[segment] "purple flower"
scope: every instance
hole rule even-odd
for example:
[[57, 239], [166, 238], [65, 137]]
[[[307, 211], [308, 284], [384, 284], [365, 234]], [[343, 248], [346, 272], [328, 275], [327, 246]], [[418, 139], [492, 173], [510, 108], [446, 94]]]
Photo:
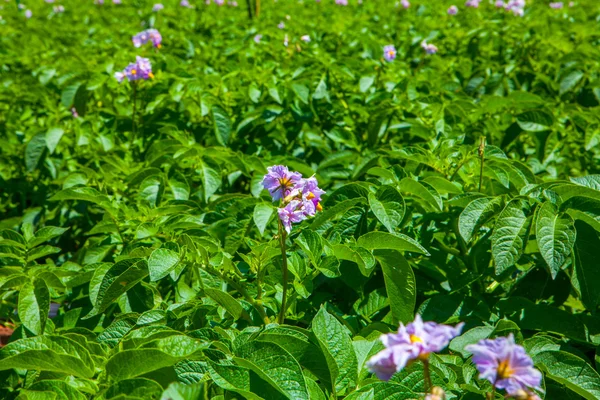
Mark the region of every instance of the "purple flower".
[[465, 4], [466, 7], [470, 7], [477, 8], [479, 7], [479, 4], [481, 0], [467, 0]]
[[180, 2], [180, 6], [188, 8], [192, 8], [192, 7], [189, 2], [188, 0], [181, 0]]
[[421, 47], [424, 49], [427, 54], [433, 54], [437, 53], [438, 49], [435, 45], [427, 43], [424, 39], [421, 43]]
[[305, 42], [307, 43], [311, 41], [310, 36], [308, 35], [302, 35], [300, 39]]
[[230, 1], [228, 4], [229, 6], [234, 7], [238, 7], [238, 5], [237, 1], [233, 0], [234, 1]]
[[45, 0], [46, 3], [53, 3], [56, 1], [54, 0]]
[[574, 7], [575, 6], [575, 2], [574, 1], [570, 1], [568, 5], [570, 7]]
[[391, 45], [388, 45], [384, 46], [383, 51], [385, 60], [389, 62], [393, 61], [396, 57], [397, 56], [397, 52], [395, 48], [395, 46], [390, 44]]
[[564, 6], [563, 2], [553, 2], [549, 4], [550, 8], [557, 9], [562, 9]]
[[464, 324], [462, 323], [454, 327], [433, 322], [423, 322], [421, 316], [417, 315], [412, 323], [405, 325], [401, 323], [397, 333], [386, 334], [382, 335], [380, 339], [386, 348], [374, 356], [367, 363], [367, 367], [381, 379], [386, 381], [390, 379], [393, 374], [402, 370], [411, 360], [427, 360], [430, 353], [438, 352], [445, 348], [451, 339], [459, 335]]
[[260, 43], [263, 36], [261, 35], [263, 34], [259, 34], [255, 35], [253, 39], [255, 43]]
[[136, 62], [130, 64], [121, 72], [115, 72], [114, 77], [121, 83], [126, 77], [129, 81], [146, 80], [150, 78], [154, 78], [152, 71], [151, 64], [149, 60], [142, 57], [136, 56]]
[[224, 4], [224, 0], [214, 0], [215, 4], [219, 6], [223, 6]]
[[349, 5], [348, 4], [348, 0], [335, 0], [335, 4], [345, 6]]
[[28, 19], [32, 17], [32, 11], [28, 9], [25, 12], [25, 17]]
[[282, 21], [276, 26], [280, 29], [284, 29], [285, 27], [285, 23]]
[[290, 198], [296, 198], [298, 197], [302, 199], [304, 210], [307, 216], [314, 216], [317, 211], [322, 211], [322, 206], [320, 205], [321, 197], [326, 192], [319, 188], [317, 179], [313, 176], [307, 179], [301, 179], [295, 186], [288, 196]]
[[410, 6], [410, 2], [407, 0], [401, 0], [401, 4], [403, 8], [408, 9]]
[[63, 13], [65, 10], [64, 6], [62, 5], [57, 5], [53, 7], [53, 12], [58, 14], [59, 13]]
[[120, 0], [112, 0], [113, 4], [118, 5], [122, 4], [122, 1]]
[[506, 6], [506, 5], [503, 0], [497, 0], [495, 4], [496, 7], [499, 8], [505, 8]]
[[478, 378], [489, 380], [497, 389], [505, 389], [510, 396], [521, 391], [526, 391], [531, 388], [540, 388], [542, 376], [541, 372], [534, 368], [533, 362], [522, 346], [515, 344], [514, 338], [511, 333], [508, 337], [500, 337], [493, 340], [487, 339], [481, 340], [477, 344], [466, 346], [465, 349], [473, 353], [473, 360], [480, 374]]
[[292, 223], [297, 223], [301, 222], [306, 218], [306, 214], [303, 208], [302, 202], [297, 200], [291, 200], [286, 206], [282, 208], [278, 208], [278, 215], [288, 235], [291, 231], [292, 227]]
[[71, 110], [73, 118], [78, 118], [79, 116], [79, 115], [75, 107], [72, 107]]
[[263, 187], [269, 191], [274, 201], [282, 199], [288, 196], [294, 188], [302, 179], [302, 175], [297, 172], [290, 172], [288, 168], [282, 165], [278, 165], [266, 168], [268, 172], [264, 177], [262, 183]]
[[152, 10], [153, 12], [157, 12], [163, 9], [164, 9], [164, 5], [160, 3], [156, 3], [155, 5], [154, 3]]
[[154, 47], [161, 48], [162, 37], [158, 30], [154, 29], [147, 29], [147, 30], [140, 32], [132, 37], [132, 41], [134, 45], [134, 47], [138, 48], [145, 44], [149, 41], [152, 41]]
[[448, 15], [456, 15], [458, 13], [458, 9], [457, 6], [453, 5], [449, 7], [447, 11]]

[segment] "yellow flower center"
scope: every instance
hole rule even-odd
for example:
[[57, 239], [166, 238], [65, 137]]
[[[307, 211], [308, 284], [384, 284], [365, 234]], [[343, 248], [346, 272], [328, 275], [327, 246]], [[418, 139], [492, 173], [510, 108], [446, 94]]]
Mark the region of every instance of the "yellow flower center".
[[319, 202], [316, 207], [317, 211], [322, 211], [322, 209], [323, 209], [321, 204]]
[[396, 53], [394, 52], [396, 51], [390, 50], [388, 53], [388, 54], [390, 57], [394, 57]]
[[501, 361], [498, 367], [498, 379], [506, 379], [510, 378], [513, 374], [514, 372], [512, 368], [511, 368], [509, 364], [509, 360], [505, 360]]
[[307, 195], [307, 199], [310, 200], [316, 197], [315, 196], [312, 192], [311, 192]]
[[161, 44], [159, 42], [159, 45], [158, 43], [156, 47], [159, 49], [161, 48]]
[[152, 72], [151, 72], [147, 75], [152, 79], [154, 78], [154, 76]]
[[411, 343], [423, 343], [423, 340], [419, 337], [413, 334], [410, 334], [410, 339]]
[[132, 69], [131, 71], [132, 75], [136, 75], [137, 73], [136, 69]]
[[290, 179], [288, 178], [281, 178], [280, 177], [279, 182], [282, 187], [287, 187], [290, 183]]

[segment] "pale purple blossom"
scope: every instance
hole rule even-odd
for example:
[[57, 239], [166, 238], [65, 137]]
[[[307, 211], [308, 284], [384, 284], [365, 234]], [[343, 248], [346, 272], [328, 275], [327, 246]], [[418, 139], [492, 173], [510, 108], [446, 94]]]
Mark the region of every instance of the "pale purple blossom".
[[456, 15], [458, 12], [458, 7], [454, 5], [453, 5], [449, 7], [447, 11], [448, 15]]
[[59, 13], [63, 13], [65, 10], [64, 6], [62, 5], [57, 5], [53, 7], [53, 12], [58, 14]]
[[46, 3], [53, 3], [56, 1], [54, 0], [45, 0]]
[[570, 1], [568, 5], [570, 7], [574, 7], [575, 6], [575, 2], [574, 1]]
[[162, 37], [159, 31], [155, 29], [147, 29], [137, 34], [132, 37], [132, 41], [134, 45], [134, 47], [138, 48], [150, 41], [152, 42], [153, 46], [157, 48], [161, 48]]
[[118, 5], [122, 4], [122, 0], [112, 0], [113, 4]]
[[120, 83], [126, 78], [130, 81], [145, 80], [149, 79], [154, 78], [150, 61], [149, 59], [137, 56], [136, 57], [136, 63], [131, 63], [121, 72], [115, 72], [114, 76]]
[[25, 12], [25, 14], [24, 14], [27, 19], [31, 18], [32, 16], [32, 11], [29, 9], [28, 8]]
[[502, 0], [496, 0], [495, 5], [498, 8], [505, 8], [506, 6], [505, 2]]
[[349, 5], [348, 4], [348, 0], [335, 0], [335, 4], [345, 6]]
[[72, 106], [71, 111], [73, 118], [78, 118], [79, 116], [79, 115], [75, 107], [73, 107]]
[[214, 0], [215, 4], [219, 6], [223, 6], [225, 4], [225, 0]]
[[300, 39], [305, 42], [307, 42], [307, 43], [311, 41], [310, 36], [308, 35], [302, 35]]
[[510, 0], [505, 6], [505, 10], [512, 12], [514, 15], [522, 17], [524, 14], [525, 0]]
[[183, 7], [189, 8], [193, 8], [190, 4], [188, 0], [181, 0], [180, 2], [180, 6]]
[[421, 316], [417, 315], [412, 323], [405, 325], [401, 323], [397, 333], [384, 334], [380, 337], [385, 349], [370, 358], [367, 364], [368, 369], [377, 375], [379, 379], [388, 381], [393, 374], [402, 370], [411, 360], [427, 360], [430, 353], [435, 353], [444, 349], [453, 338], [459, 335], [464, 324], [462, 323], [454, 327], [433, 322], [423, 322]]
[[424, 39], [421, 43], [421, 47], [424, 49], [427, 54], [433, 54], [437, 53], [438, 49], [435, 45], [427, 43]]
[[278, 208], [278, 216], [281, 221], [284, 228], [288, 234], [291, 232], [292, 227], [292, 223], [298, 223], [303, 221], [307, 217], [302, 209], [302, 202], [297, 200], [293, 200], [286, 205], [286, 206], [282, 208]]
[[261, 42], [263, 36], [262, 34], [258, 34], [256, 35], [255, 35], [253, 39], [256, 44], [257, 42], [257, 44]]
[[234, 1], [230, 1], [228, 4], [229, 6], [234, 7], [238, 7], [238, 5], [237, 1], [233, 0]]
[[285, 23], [282, 21], [276, 26], [280, 29], [284, 29], [285, 27]]
[[564, 3], [562, 2], [552, 2], [549, 4], [550, 8], [557, 9], [562, 9], [564, 7]]
[[541, 372], [535, 368], [532, 360], [522, 346], [515, 344], [514, 337], [511, 333], [508, 337], [500, 337], [492, 340], [488, 339], [481, 340], [476, 344], [466, 346], [465, 349], [473, 354], [473, 361], [480, 374], [478, 378], [487, 380], [499, 389], [505, 389], [508, 395], [514, 395], [521, 391], [528, 391], [531, 389], [539, 389], [541, 384], [542, 376]]
[[267, 168], [267, 172], [262, 181], [263, 187], [268, 190], [274, 202], [275, 201], [282, 199], [288, 196], [296, 185], [302, 180], [302, 175], [297, 172], [290, 172], [286, 166], [280, 165], [276, 165]]
[[401, 2], [400, 2], [403, 8], [407, 9], [410, 7], [410, 3], [409, 0], [401, 0]]
[[104, 5], [104, 0], [95, 0], [94, 3], [95, 4], [100, 5]]
[[163, 9], [164, 9], [164, 5], [160, 3], [156, 3], [155, 5], [154, 3], [152, 10], [153, 12], [157, 12]]
[[482, 0], [467, 0], [465, 4], [466, 7], [478, 8], [481, 1]]
[[393, 61], [396, 57], [397, 53], [396, 49], [394, 45], [391, 44], [389, 45], [384, 46], [383, 51], [384, 56], [385, 60], [389, 62]]

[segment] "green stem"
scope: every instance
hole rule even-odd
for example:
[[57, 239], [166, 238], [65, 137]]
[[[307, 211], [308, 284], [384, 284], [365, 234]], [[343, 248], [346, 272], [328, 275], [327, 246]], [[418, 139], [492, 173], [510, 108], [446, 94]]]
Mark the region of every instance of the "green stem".
[[478, 191], [481, 192], [483, 179], [484, 163], [484, 159], [485, 141], [485, 137], [482, 137], [481, 140], [480, 146], [479, 146], [480, 166], [480, 167], [479, 187]]
[[430, 392], [433, 386], [432, 383], [431, 378], [429, 365], [429, 361], [427, 359], [422, 361], [424, 366], [425, 389], [425, 392], [428, 393]]
[[131, 146], [132, 148], [136, 137], [136, 114], [137, 92], [137, 86], [136, 82], [133, 82], [133, 103], [132, 108], [133, 106], [132, 113], [132, 131], [131, 142]]
[[288, 269], [286, 249], [286, 242], [287, 234], [280, 220], [279, 223], [279, 234], [280, 244], [282, 256], [282, 284], [283, 288], [282, 297], [281, 308], [278, 320], [279, 325], [284, 323], [287, 304], [287, 297], [288, 275]]

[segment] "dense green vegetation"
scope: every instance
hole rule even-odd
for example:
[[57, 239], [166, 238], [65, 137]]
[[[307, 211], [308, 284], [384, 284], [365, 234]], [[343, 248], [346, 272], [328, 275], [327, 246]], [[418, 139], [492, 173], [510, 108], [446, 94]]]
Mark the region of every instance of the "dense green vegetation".
[[[0, 349], [0, 399], [423, 399], [426, 386], [421, 363], [413, 363], [384, 383], [372, 375], [364, 364], [384, 347], [378, 338], [421, 315], [426, 321], [465, 326], [446, 351], [429, 356], [433, 384], [445, 388], [447, 399], [484, 399], [492, 384], [480, 379], [465, 347], [480, 340], [513, 334], [544, 375], [541, 399], [600, 399], [600, 270], [598, 254], [600, 250], [600, 2], [581, 0], [561, 9], [551, 9], [546, 1], [528, 0], [522, 18], [484, 1], [477, 9], [458, 3], [458, 15], [447, 15], [451, 0], [415, 0], [408, 9], [385, 0], [365, 0], [342, 6], [331, 1], [262, 0], [260, 15], [249, 18], [245, 0], [236, 7], [196, 2], [191, 9], [171, 0], [155, 13], [152, 1], [123, 0], [123, 4], [83, 2], [55, 4], [29, 0], [20, 10], [16, 2], [2, 2], [0, 25], [0, 320], [8, 344]], [[276, 206], [260, 182], [271, 165], [285, 165], [307, 177], [314, 175], [324, 191], [321, 210], [283, 235], [287, 258], [282, 256]], [[114, 77], [138, 56], [150, 59], [153, 78], [120, 82]], [[161, 47], [132, 45], [132, 36], [151, 26], [161, 32]], [[282, 313], [283, 263], [289, 269], [287, 303]], [[398, 52], [393, 62], [384, 60], [383, 47], [392, 44]], [[438, 47], [437, 54], [426, 54], [422, 41]]]

